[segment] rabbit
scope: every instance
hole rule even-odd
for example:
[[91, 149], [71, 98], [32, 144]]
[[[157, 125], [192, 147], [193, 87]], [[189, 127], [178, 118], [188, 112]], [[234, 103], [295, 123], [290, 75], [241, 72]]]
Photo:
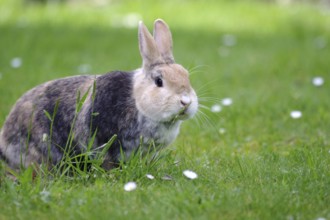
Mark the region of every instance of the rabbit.
[[[0, 134], [0, 157], [10, 168], [16, 169], [34, 164], [50, 163], [52, 167], [59, 163], [64, 155], [64, 147], [67, 143], [72, 125], [76, 120], [72, 129], [73, 137], [70, 152], [77, 155], [85, 150], [91, 136], [96, 132], [92, 149], [98, 149], [105, 145], [115, 134], [118, 136], [106, 153], [102, 166], [106, 170], [113, 168], [121, 159], [121, 154], [128, 156], [139, 148], [147, 149], [153, 143], [157, 150], [167, 146], [175, 140], [179, 133], [180, 126], [183, 121], [193, 117], [198, 109], [198, 98], [190, 83], [188, 70], [175, 62], [172, 51], [172, 36], [168, 26], [163, 20], [157, 19], [154, 23], [153, 36], [141, 20], [138, 26], [138, 36], [139, 48], [142, 59], [142, 67], [130, 72], [120, 71], [115, 71], [100, 75], [88, 75], [76, 76], [53, 80], [37, 86], [24, 94], [16, 103], [7, 117]], [[77, 107], [76, 102], [78, 92], [87, 96], [79, 112], [75, 112]], [[46, 113], [54, 116], [53, 124]]]

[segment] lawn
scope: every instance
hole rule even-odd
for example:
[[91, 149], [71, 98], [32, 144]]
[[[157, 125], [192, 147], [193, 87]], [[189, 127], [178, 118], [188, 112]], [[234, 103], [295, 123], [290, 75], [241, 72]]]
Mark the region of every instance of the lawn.
[[[137, 23], [141, 18], [150, 29], [155, 19], [161, 17], [168, 23], [173, 33], [174, 53], [177, 62], [189, 69], [191, 82], [198, 94], [202, 106], [196, 118], [184, 123], [179, 136], [173, 144], [159, 154], [156, 161], [148, 164], [149, 159], [134, 158], [123, 167], [106, 173], [84, 173], [71, 177], [57, 175], [53, 177], [38, 176], [32, 180], [30, 168], [18, 175], [19, 182], [14, 182], [0, 173], [0, 219], [221, 219], [330, 219], [330, 63], [330, 7], [302, 4], [281, 5], [264, 1], [226, 1], [222, 0], [170, 1], [113, 1], [109, 4], [81, 3], [39, 5], [25, 4], [18, 0], [0, 0], [0, 127], [17, 99], [27, 90], [45, 81], [72, 75], [105, 73], [112, 70], [132, 70], [140, 67], [141, 63], [137, 41]], [[124, 184], [131, 181], [137, 182], [137, 189], [129, 192], [124, 190]], [[192, 170], [198, 174], [198, 178], [191, 180], [183, 175], [183, 170]], [[323, 78], [323, 84], [315, 85], [312, 80], [318, 77]], [[302, 117], [292, 117], [291, 111], [299, 111]], [[147, 178], [146, 174], [154, 175], [154, 179]]]

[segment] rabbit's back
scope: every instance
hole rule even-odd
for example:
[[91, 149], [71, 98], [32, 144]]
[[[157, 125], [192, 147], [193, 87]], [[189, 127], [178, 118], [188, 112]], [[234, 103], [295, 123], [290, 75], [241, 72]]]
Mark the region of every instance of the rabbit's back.
[[[133, 79], [135, 72], [114, 71], [110, 73], [97, 77], [95, 81], [95, 92], [93, 100], [90, 100], [90, 104], [85, 104], [78, 116], [76, 129], [77, 139], [79, 143], [87, 143], [90, 136], [97, 130], [96, 137], [94, 141], [94, 147], [101, 146], [109, 141], [113, 135], [117, 135], [117, 139], [110, 148], [107, 159], [104, 163], [117, 161], [120, 151], [120, 147], [124, 150], [134, 147], [138, 147], [139, 142], [135, 143], [139, 136], [138, 111], [135, 105], [135, 101], [132, 94]], [[123, 143], [125, 140], [132, 141], [132, 143], [128, 144]]]
[[[79, 76], [55, 80], [40, 85], [27, 92], [18, 100], [8, 116], [1, 131], [0, 138], [0, 154], [3, 158], [10, 166], [15, 168], [21, 164], [26, 165], [33, 161], [40, 164], [44, 158], [49, 152], [47, 138], [51, 135], [52, 142], [50, 151], [53, 163], [57, 163], [62, 157], [62, 149], [66, 142], [70, 128], [75, 112], [75, 106], [78, 89], [82, 92], [86, 91], [93, 83], [93, 76]], [[51, 127], [51, 120], [47, 117], [45, 111], [51, 116], [55, 116]], [[56, 104], [59, 108], [54, 112]]]

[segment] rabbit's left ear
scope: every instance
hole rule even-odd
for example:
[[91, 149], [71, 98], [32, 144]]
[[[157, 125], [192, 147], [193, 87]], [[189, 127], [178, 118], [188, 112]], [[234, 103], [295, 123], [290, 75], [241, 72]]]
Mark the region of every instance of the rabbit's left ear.
[[156, 64], [162, 63], [164, 62], [160, 53], [158, 49], [155, 41], [145, 25], [140, 20], [138, 32], [139, 42], [139, 47], [140, 51], [143, 61], [143, 67], [144, 69], [148, 69], [152, 66]]
[[173, 45], [172, 40], [172, 36], [170, 30], [168, 26], [163, 20], [159, 19], [157, 19], [154, 24], [154, 31], [153, 36], [159, 51], [162, 57], [165, 61], [167, 63], [175, 63], [172, 50]]

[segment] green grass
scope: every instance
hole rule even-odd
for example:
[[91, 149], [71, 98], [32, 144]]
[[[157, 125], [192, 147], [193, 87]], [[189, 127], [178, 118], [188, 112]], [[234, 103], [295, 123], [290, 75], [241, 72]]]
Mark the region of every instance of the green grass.
[[[117, 1], [102, 7], [91, 4], [47, 5], [23, 5], [17, 0], [0, 0], [0, 126], [4, 123], [5, 118], [14, 102], [26, 91], [44, 81], [80, 73], [78, 67], [82, 64], [89, 64], [89, 72], [98, 74], [113, 70], [130, 70], [140, 67], [141, 61], [138, 50], [136, 28], [126, 28], [119, 24], [127, 15], [138, 13], [151, 30], [153, 20], [162, 17], [172, 29], [174, 41], [174, 54], [177, 62], [192, 70], [191, 82], [201, 97], [211, 97], [215, 100], [230, 97], [234, 103], [216, 114], [202, 109], [210, 122], [201, 118], [198, 124], [195, 120], [185, 122], [175, 143], [160, 154], [155, 163], [148, 164], [148, 159], [135, 158], [121, 169], [105, 173], [83, 173], [73, 178], [60, 176], [31, 179], [31, 168], [19, 175], [20, 183], [15, 183], [1, 175], [0, 192], [0, 219], [209, 219], [305, 219], [330, 218], [330, 103], [329, 99], [330, 22], [330, 10], [310, 5], [297, 5], [283, 6], [254, 1]], [[233, 47], [223, 46], [223, 36], [228, 34], [235, 36], [236, 43]], [[194, 180], [189, 180], [183, 176], [182, 171], [188, 169], [195, 171], [200, 176]], [[125, 192], [122, 186], [129, 181], [135, 181], [139, 185], [135, 191]], [[10, 63], [13, 57], [22, 57], [23, 65], [16, 69], [11, 67]], [[326, 83], [320, 87], [313, 86], [312, 79], [316, 76], [322, 76]], [[289, 114], [293, 110], [300, 110], [304, 115], [299, 119], [292, 119]], [[216, 103], [210, 99], [202, 104], [209, 107]], [[151, 181], [144, 176], [149, 172], [156, 178]], [[172, 180], [162, 180], [165, 175], [171, 176]], [[218, 133], [220, 128], [225, 129], [225, 133]]]

